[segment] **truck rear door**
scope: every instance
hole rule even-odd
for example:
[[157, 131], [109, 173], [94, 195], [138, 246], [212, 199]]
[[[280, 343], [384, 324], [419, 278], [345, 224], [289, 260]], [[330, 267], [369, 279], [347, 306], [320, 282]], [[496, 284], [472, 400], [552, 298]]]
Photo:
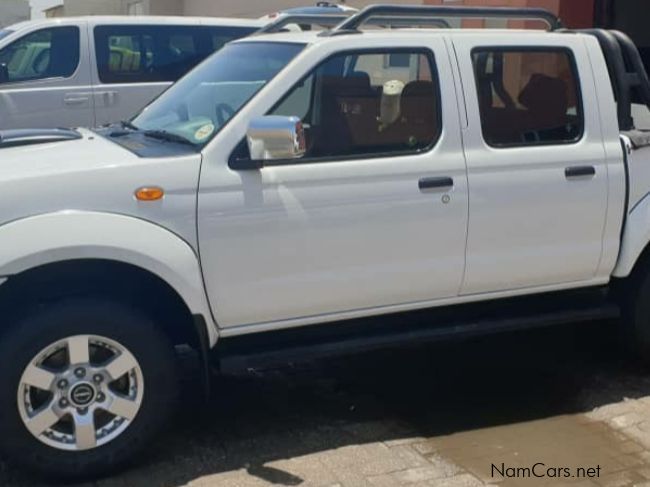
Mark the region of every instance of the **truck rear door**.
[[595, 280], [601, 256], [608, 200], [607, 168], [599, 117], [598, 101], [588, 54], [581, 39], [561, 34], [526, 34], [505, 36], [487, 32], [474, 35], [458, 36], [454, 41], [467, 106], [468, 120], [464, 136], [470, 194], [467, 264], [462, 293], [469, 294], [589, 282]]

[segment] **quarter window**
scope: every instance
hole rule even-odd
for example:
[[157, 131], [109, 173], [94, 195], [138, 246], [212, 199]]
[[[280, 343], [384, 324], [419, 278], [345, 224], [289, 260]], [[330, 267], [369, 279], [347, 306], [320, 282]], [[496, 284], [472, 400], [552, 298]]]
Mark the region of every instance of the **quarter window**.
[[425, 150], [434, 144], [441, 132], [439, 90], [433, 57], [430, 53], [402, 49], [341, 54], [330, 58], [316, 68], [291, 90], [270, 114], [299, 117], [304, 124], [307, 146], [306, 158], [350, 156], [375, 156], [393, 153], [411, 153]]
[[78, 28], [73, 26], [59, 27], [39, 30], [26, 35], [11, 44], [0, 51], [0, 64], [7, 65], [8, 75], [8, 82], [18, 82], [54, 78], [66, 78], [72, 76], [78, 67], [79, 61], [80, 32]]
[[476, 80], [483, 135], [489, 145], [499, 147], [571, 143], [577, 141], [583, 133], [583, 117], [578, 79], [572, 55], [565, 49], [528, 50], [527, 49], [478, 49], [473, 52], [473, 62]]

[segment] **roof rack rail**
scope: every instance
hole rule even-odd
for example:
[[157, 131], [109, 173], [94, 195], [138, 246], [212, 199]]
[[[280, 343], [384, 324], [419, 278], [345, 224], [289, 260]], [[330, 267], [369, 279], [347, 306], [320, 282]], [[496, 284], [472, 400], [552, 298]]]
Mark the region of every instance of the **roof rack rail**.
[[426, 6], [406, 5], [370, 5], [342, 22], [332, 30], [331, 34], [356, 31], [371, 18], [404, 16], [412, 19], [430, 17], [445, 18], [449, 17], [472, 18], [490, 18], [532, 20], [540, 20], [545, 22], [551, 30], [557, 30], [563, 27], [562, 23], [558, 17], [548, 10], [540, 8], [483, 7]]
[[[290, 14], [281, 17], [258, 30], [255, 34], [264, 34], [281, 32], [286, 26], [291, 24], [306, 25], [312, 25], [330, 28], [335, 27], [345, 20], [350, 18], [351, 14]], [[370, 19], [364, 23], [379, 26], [396, 27], [418, 25], [428, 25], [441, 28], [450, 28], [450, 24], [444, 19], [432, 17], [402, 16], [387, 16], [383, 16]]]
[[276, 20], [268, 24], [257, 31], [256, 34], [273, 33], [281, 32], [287, 25], [294, 24], [314, 26], [320, 26], [330, 28], [334, 27], [351, 16], [347, 14], [289, 14], [281, 16]]

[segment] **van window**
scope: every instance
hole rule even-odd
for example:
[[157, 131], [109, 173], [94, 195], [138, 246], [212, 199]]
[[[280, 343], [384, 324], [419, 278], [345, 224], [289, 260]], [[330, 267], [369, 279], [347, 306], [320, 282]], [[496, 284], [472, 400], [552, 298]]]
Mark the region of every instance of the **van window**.
[[43, 29], [30, 33], [12, 43], [0, 51], [0, 64], [6, 65], [8, 70], [8, 82], [19, 82], [53, 78], [66, 78], [73, 75], [79, 64], [80, 32], [77, 26], [63, 26]]
[[395, 49], [382, 51], [344, 53], [330, 58], [316, 68], [290, 91], [270, 114], [300, 117], [303, 123], [307, 145], [306, 158], [382, 156], [388, 154], [412, 153], [428, 150], [437, 140], [441, 133], [441, 119], [438, 80], [432, 54], [424, 51]]
[[246, 37], [257, 31], [258, 27], [207, 27], [210, 33], [212, 50], [216, 51], [222, 48], [227, 43], [233, 40]]
[[572, 55], [567, 49], [544, 48], [540, 49], [512, 48], [484, 49], [475, 49], [472, 54], [477, 88], [483, 136], [488, 145], [499, 147], [524, 146], [571, 143], [579, 140], [583, 131], [583, 117], [578, 78]]
[[99, 26], [95, 28], [94, 35], [99, 77], [102, 83], [172, 82], [177, 80], [213, 52], [230, 40], [249, 34], [253, 29], [234, 29], [229, 27], [169, 26], [138, 25], [136, 26]]

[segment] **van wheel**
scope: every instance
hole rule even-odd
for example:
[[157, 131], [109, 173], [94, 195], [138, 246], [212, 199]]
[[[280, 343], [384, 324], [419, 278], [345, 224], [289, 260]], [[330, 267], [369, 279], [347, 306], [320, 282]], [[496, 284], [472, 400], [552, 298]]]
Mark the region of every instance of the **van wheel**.
[[82, 478], [105, 474], [132, 461], [171, 414], [177, 394], [177, 374], [175, 354], [171, 342], [154, 324], [146, 314], [123, 304], [96, 299], [76, 299], [42, 306], [13, 321], [0, 338], [0, 355], [3, 365], [0, 374], [0, 447], [9, 459], [46, 474], [64, 478]]

